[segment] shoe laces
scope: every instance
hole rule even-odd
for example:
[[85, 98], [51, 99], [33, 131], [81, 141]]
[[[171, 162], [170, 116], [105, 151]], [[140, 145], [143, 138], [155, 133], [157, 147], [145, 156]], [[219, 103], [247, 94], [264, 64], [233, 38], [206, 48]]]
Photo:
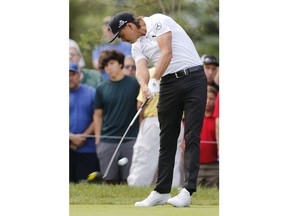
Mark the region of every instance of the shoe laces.
[[[185, 189], [180, 187], [179, 186], [178, 191], [179, 192], [177, 196], [179, 198], [183, 196], [187, 196], [187, 195], [183, 189]], [[183, 190], [183, 191], [182, 192], [182, 190]]]
[[153, 200], [154, 195], [155, 196], [157, 192], [156, 191], [152, 191], [148, 197], [147, 196], [146, 200], [149, 201]]

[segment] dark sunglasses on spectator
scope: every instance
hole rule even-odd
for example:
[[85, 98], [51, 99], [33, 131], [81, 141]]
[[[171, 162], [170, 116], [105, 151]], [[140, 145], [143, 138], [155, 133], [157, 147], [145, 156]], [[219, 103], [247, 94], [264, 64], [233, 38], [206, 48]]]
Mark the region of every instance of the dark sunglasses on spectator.
[[134, 65], [125, 65], [124, 67], [125, 69], [129, 69], [131, 66], [132, 70], [136, 70], [136, 66]]

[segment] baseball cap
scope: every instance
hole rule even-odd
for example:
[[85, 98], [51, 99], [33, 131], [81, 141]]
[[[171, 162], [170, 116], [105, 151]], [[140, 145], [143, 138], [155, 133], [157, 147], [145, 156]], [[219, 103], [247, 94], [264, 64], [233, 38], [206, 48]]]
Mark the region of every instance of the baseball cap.
[[203, 59], [203, 64], [213, 64], [217, 66], [219, 66], [219, 64], [216, 58], [216, 57], [209, 55], [205, 55]]
[[127, 24], [127, 23], [132, 22], [136, 19], [131, 13], [125, 12], [120, 12], [112, 17], [111, 21], [109, 22], [109, 26], [112, 31], [113, 35], [113, 37], [111, 41], [108, 43], [110, 43], [115, 40], [115, 39], [119, 34], [120, 30], [124, 28]]
[[75, 63], [70, 61], [69, 64], [69, 71], [78, 72], [79, 72], [78, 67], [79, 66]]

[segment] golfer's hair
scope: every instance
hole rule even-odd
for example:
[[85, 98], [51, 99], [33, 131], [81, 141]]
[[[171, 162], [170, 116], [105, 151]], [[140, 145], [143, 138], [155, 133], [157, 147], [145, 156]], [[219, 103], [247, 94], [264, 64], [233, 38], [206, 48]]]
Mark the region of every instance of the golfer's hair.
[[143, 17], [138, 17], [138, 18], [132, 21], [132, 23], [134, 23], [139, 30], [141, 28], [140, 21], [139, 20]]
[[105, 66], [107, 66], [108, 62], [111, 60], [115, 60], [119, 62], [122, 66], [121, 65], [121, 69], [123, 69], [125, 56], [122, 52], [115, 50], [105, 50], [100, 53], [100, 54], [98, 62], [99, 65], [99, 69], [104, 70]]

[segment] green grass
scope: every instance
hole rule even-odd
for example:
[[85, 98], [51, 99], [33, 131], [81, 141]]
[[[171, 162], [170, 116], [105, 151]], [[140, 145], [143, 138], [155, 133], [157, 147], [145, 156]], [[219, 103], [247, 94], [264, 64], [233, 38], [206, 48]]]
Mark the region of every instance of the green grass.
[[[130, 187], [126, 185], [117, 185], [115, 186], [109, 185], [89, 184], [83, 183], [78, 184], [70, 184], [70, 204], [88, 204], [119, 205], [133, 205], [137, 201], [139, 201], [147, 197], [154, 188], [155, 187]], [[193, 194], [191, 201], [191, 205], [219, 205], [219, 190], [216, 188], [208, 188], [198, 187], [197, 192]], [[171, 192], [171, 196], [177, 195], [178, 190], [174, 187]]]
[[[79, 184], [69, 184], [70, 206], [70, 216], [88, 216], [101, 215], [110, 216], [114, 215], [121, 216], [127, 216], [131, 215], [142, 216], [147, 215], [151, 216], [156, 215], [174, 216], [179, 215], [184, 216], [188, 215], [207, 216], [219, 216], [219, 192], [218, 188], [210, 188], [198, 187], [197, 192], [193, 194], [191, 201], [191, 208], [175, 208], [169, 205], [151, 207], [149, 208], [139, 208], [133, 206], [135, 202], [146, 198], [155, 187], [130, 187], [126, 185], [118, 185], [114, 186], [110, 185], [90, 184], [86, 183], [81, 183]], [[171, 196], [177, 195], [178, 190], [174, 187], [171, 192]]]
[[70, 216], [128, 216], [219, 216], [219, 206], [192, 206], [192, 204], [190, 208], [175, 208], [169, 205], [159, 206], [150, 207], [146, 208], [135, 207], [131, 205], [70, 205]]

